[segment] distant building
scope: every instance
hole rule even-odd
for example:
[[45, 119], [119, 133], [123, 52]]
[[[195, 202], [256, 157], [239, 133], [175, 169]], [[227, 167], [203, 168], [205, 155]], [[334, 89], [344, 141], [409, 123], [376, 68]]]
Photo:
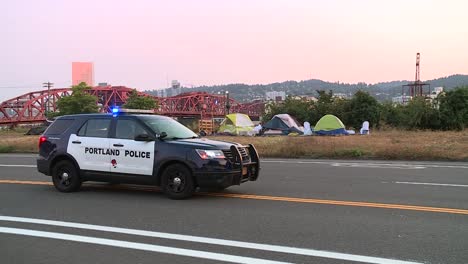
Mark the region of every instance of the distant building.
[[344, 93], [333, 93], [333, 97], [338, 98], [344, 99], [348, 98], [348, 95]]
[[[405, 105], [409, 103], [413, 98], [413, 97], [407, 95], [404, 95], [400, 96], [394, 97], [393, 96], [392, 101], [394, 104], [400, 104]], [[435, 87], [430, 94], [425, 97], [426, 99], [427, 100], [432, 101], [438, 97], [444, 91], [443, 87]]]
[[72, 62], [72, 85], [77, 85], [82, 82], [84, 82], [89, 86], [94, 86], [94, 72], [93, 63], [91, 62]]
[[160, 89], [155, 92], [157, 93], [156, 96], [161, 97], [167, 97], [167, 90], [165, 89]]
[[179, 81], [175, 80], [174, 79], [171, 83], [171, 88], [169, 90], [169, 96], [175, 96], [180, 94], [181, 92], [181, 85]]
[[439, 95], [439, 94], [443, 93], [444, 89], [443, 87], [435, 87], [429, 96], [432, 100], [437, 98]]
[[296, 96], [291, 96], [292, 99], [299, 100], [308, 101], [308, 102], [312, 101], [315, 102], [319, 100], [316, 97], [308, 95], [294, 95]]
[[271, 100], [276, 101], [284, 101], [286, 98], [286, 93], [283, 91], [272, 91], [270, 92], [266, 92], [266, 99], [267, 101]]
[[392, 100], [393, 103], [396, 104], [400, 104], [404, 105], [408, 103], [408, 102], [412, 100], [412, 97], [407, 95], [403, 95], [401, 96], [393, 97]]

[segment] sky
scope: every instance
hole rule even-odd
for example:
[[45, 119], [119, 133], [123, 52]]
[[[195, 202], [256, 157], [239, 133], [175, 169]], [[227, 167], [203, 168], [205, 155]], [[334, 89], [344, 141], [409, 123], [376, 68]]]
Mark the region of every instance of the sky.
[[57, 87], [69, 87], [71, 83], [71, 62], [76, 61], [94, 61], [95, 81], [136, 88], [140, 90], [165, 88], [171, 80], [178, 80], [185, 86], [193, 86], [238, 83], [262, 84], [292, 80], [320, 79], [327, 81], [353, 83], [360, 82], [373, 83], [385, 81], [414, 79], [416, 53], [421, 52], [421, 79], [426, 80], [457, 74], [468, 74], [468, 21], [466, 17], [468, 1], [460, 0], [232, 0], [134, 0], [130, 1], [116, 0], [17, 0], [1, 2], [0, 6], [3, 11], [0, 19], [0, 101], [40, 89], [43, 82], [50, 81]]

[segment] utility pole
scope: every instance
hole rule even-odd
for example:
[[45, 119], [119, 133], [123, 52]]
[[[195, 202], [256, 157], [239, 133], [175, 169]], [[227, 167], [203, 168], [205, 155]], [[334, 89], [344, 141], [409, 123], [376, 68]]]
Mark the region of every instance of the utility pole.
[[226, 96], [226, 103], [225, 108], [226, 106], [227, 114], [228, 114], [231, 112], [229, 111], [231, 106], [230, 104], [229, 91], [227, 91], [225, 92]]
[[43, 82], [43, 87], [48, 89], [47, 98], [46, 114], [46, 118], [48, 114], [49, 114], [50, 110], [50, 88], [53, 87], [53, 83], [49, 82], [45, 82], [44, 84]]

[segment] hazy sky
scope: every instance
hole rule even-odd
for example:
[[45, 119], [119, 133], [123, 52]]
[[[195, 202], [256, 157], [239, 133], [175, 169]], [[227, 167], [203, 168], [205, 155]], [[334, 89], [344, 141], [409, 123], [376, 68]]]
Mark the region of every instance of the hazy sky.
[[169, 1], [147, 0], [120, 1], [116, 0], [82, 0], [78, 1], [56, 0], [16, 0], [1, 2], [0, 31], [0, 101], [40, 88], [42, 82], [49, 80], [59, 88], [71, 85], [71, 61], [94, 61], [96, 81], [145, 89], [157, 89], [165, 87], [168, 80], [176, 79], [185, 85], [203, 85], [235, 83], [265, 83], [316, 78], [331, 81], [370, 83], [414, 78], [416, 52], [422, 52], [422, 79], [431, 79], [458, 73], [468, 74], [468, 1], [442, 0], [438, 1], [420, 0], [358, 0], [173, 0]]

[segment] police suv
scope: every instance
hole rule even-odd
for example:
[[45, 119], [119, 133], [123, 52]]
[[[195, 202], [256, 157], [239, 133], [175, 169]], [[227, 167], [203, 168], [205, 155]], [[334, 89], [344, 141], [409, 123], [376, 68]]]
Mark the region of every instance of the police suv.
[[201, 138], [189, 129], [171, 118], [157, 115], [115, 113], [111, 114], [86, 114], [62, 116], [56, 119], [39, 139], [39, 156], [37, 166], [39, 172], [51, 176], [55, 188], [62, 192], [76, 192], [84, 181], [92, 181], [154, 185], [159, 186], [170, 199], [182, 199], [190, 197], [197, 187], [219, 190], [248, 181], [256, 181], [259, 175], [259, 157], [253, 145], [244, 146], [236, 143], [212, 140]]

